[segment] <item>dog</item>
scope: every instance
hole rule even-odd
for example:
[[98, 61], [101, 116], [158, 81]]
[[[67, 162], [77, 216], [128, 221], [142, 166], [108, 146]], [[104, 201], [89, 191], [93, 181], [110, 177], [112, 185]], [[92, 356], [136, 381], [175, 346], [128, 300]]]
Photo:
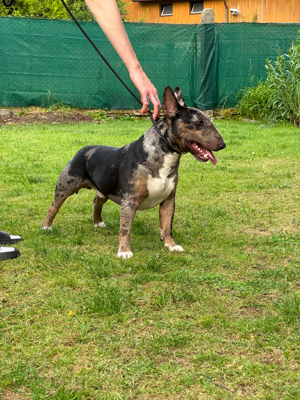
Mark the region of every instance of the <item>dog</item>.
[[113, 201], [121, 206], [118, 258], [131, 258], [132, 254], [130, 244], [132, 224], [137, 210], [143, 210], [150, 209], [159, 205], [159, 214], [161, 233], [161, 239], [170, 251], [183, 251], [182, 247], [176, 244], [172, 234], [172, 224], [175, 208], [175, 196], [178, 179], [178, 169], [181, 155], [190, 152], [198, 161], [218, 163], [212, 151], [218, 151], [226, 147], [223, 138], [215, 126], [205, 114], [196, 108], [187, 107], [181, 90], [176, 86], [174, 93], [170, 87], [166, 87], [163, 97], [163, 104], [164, 118], [160, 119], [157, 124], [165, 139], [161, 138], [154, 126], [150, 127], [139, 139], [121, 148], [98, 145], [87, 146], [78, 151], [61, 173], [56, 187], [54, 200], [43, 223], [43, 229], [51, 229], [54, 218], [66, 199], [83, 188], [95, 190], [93, 218], [94, 226], [102, 228], [106, 226], [101, 215], [103, 205], [108, 199]]

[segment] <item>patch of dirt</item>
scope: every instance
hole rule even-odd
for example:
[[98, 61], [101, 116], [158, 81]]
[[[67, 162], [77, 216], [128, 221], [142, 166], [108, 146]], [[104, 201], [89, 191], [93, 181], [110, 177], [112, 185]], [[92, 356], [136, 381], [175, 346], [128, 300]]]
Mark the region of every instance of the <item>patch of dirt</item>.
[[1, 400], [28, 400], [31, 398], [26, 396], [25, 396], [21, 394], [16, 393], [10, 390], [5, 392], [0, 392], [0, 396]]
[[273, 349], [272, 353], [265, 353], [260, 356], [260, 360], [264, 363], [268, 365], [272, 364], [277, 365], [283, 365], [285, 361], [284, 360], [283, 354], [282, 350], [278, 349]]
[[290, 234], [297, 234], [299, 231], [298, 225], [296, 225], [292, 220], [289, 224], [287, 220], [279, 225], [279, 222], [278, 225], [273, 227], [269, 227], [268, 229], [259, 229], [251, 228], [251, 227], [243, 229], [243, 232], [249, 235], [254, 236], [265, 236], [265, 237], [274, 235], [287, 233]]
[[265, 310], [262, 309], [258, 307], [248, 306], [243, 306], [238, 310], [236, 311], [236, 315], [237, 315], [244, 318], [260, 318], [265, 316]]
[[65, 122], [70, 123], [79, 123], [84, 122], [99, 123], [99, 121], [95, 121], [85, 110], [73, 110], [69, 112], [53, 111], [44, 111], [38, 108], [32, 108], [27, 111], [19, 109], [14, 110], [10, 110], [0, 109], [0, 126], [6, 125], [17, 124], [30, 124], [34, 123], [53, 124]]
[[[67, 108], [63, 108], [55, 110], [48, 109], [44, 109], [37, 107], [30, 107], [28, 108], [20, 108], [8, 109], [0, 108], [0, 126], [16, 124], [26, 124], [39, 123], [48, 124], [71, 123], [81, 123], [86, 122], [100, 124], [102, 119], [97, 117], [99, 110], [86, 110]], [[103, 111], [101, 112], [109, 118], [115, 119], [121, 116], [126, 117], [147, 117], [147, 115], [141, 115], [140, 111], [136, 110], [113, 110], [109, 111]]]

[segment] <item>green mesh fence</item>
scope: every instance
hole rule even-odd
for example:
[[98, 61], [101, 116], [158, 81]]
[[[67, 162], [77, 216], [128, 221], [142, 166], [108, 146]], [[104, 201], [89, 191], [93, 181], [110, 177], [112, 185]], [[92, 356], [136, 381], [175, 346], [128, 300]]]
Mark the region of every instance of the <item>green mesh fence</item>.
[[279, 49], [285, 52], [289, 49], [293, 41], [297, 40], [300, 24], [269, 24], [245, 23], [243, 24], [218, 24], [217, 29], [219, 33], [218, 70], [217, 76], [218, 82], [218, 102], [216, 106], [221, 107], [226, 106], [230, 107], [236, 105], [236, 97], [242, 87], [246, 87], [250, 85], [250, 78], [255, 75], [256, 79], [265, 79], [266, 75], [265, 60], [268, 58], [274, 60], [277, 58]]
[[[2, 38], [0, 42], [0, 104], [6, 106], [48, 105], [54, 102], [61, 102], [85, 108], [138, 109], [140, 106], [115, 77], [80, 31], [73, 21], [12, 18], [0, 18], [0, 34]], [[149, 78], [157, 88], [161, 97], [166, 86], [180, 86], [185, 94], [189, 105], [194, 104], [191, 97], [193, 82], [191, 73], [194, 57], [194, 38], [195, 26], [163, 25], [128, 23], [126, 29], [139, 60]], [[96, 22], [83, 22], [82, 26], [111, 65], [132, 90], [140, 97], [138, 92], [131, 82], [126, 68], [100, 29]]]
[[219, 107], [234, 107], [237, 103], [241, 88], [248, 87], [251, 83], [251, 77], [255, 76], [254, 83], [266, 79], [266, 73], [265, 62], [267, 58], [274, 60], [277, 58], [279, 49], [285, 52], [297, 38], [300, 24], [286, 24], [231, 23], [227, 24], [203, 24], [198, 26], [196, 33], [196, 53], [195, 60], [196, 64], [195, 83], [195, 96], [194, 100], [196, 107], [204, 110]]
[[[251, 76], [265, 79], [265, 58], [275, 59], [279, 48], [286, 51], [297, 37], [300, 29], [300, 24], [256, 24], [258, 23], [183, 25], [136, 23], [125, 23], [126, 29], [135, 51], [144, 70], [158, 90], [161, 99], [165, 86], [178, 86], [182, 89], [188, 105], [197, 107], [204, 110], [219, 107], [231, 107], [236, 105], [238, 93], [242, 87], [249, 86]], [[0, 106], [9, 106], [50, 105], [57, 102], [85, 108], [136, 109], [140, 106], [114, 76], [76, 26], [73, 21], [13, 18], [0, 17]], [[82, 26], [117, 72], [134, 92], [139, 95], [129, 78], [126, 68], [95, 22], [82, 22]]]

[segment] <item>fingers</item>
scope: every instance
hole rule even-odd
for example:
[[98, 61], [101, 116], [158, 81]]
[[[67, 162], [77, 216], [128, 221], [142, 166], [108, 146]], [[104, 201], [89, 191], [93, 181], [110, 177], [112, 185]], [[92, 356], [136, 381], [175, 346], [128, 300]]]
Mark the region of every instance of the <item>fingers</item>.
[[150, 96], [147, 95], [149, 94], [143, 95], [141, 101], [142, 99], [143, 106], [141, 112], [143, 114], [147, 112], [149, 106], [149, 96], [152, 103], [154, 108], [153, 114], [153, 118], [156, 120], [159, 119], [160, 115], [161, 105], [160, 101], [158, 97], [156, 89], [153, 86], [154, 90], [154, 94], [153, 92]]
[[156, 120], [160, 118], [160, 112], [162, 107], [158, 97], [157, 95], [153, 95], [153, 97], [151, 99], [152, 103], [154, 107], [153, 116], [154, 120]]
[[142, 96], [141, 100], [143, 104], [141, 112], [141, 114], [143, 114], [147, 112], [149, 104], [149, 99], [148, 95], [143, 95], [145, 96]]

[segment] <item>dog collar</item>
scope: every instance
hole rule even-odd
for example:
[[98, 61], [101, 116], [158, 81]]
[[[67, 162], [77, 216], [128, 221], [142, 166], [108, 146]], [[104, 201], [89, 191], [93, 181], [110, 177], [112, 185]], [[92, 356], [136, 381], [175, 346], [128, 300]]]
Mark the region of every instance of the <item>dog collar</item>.
[[169, 148], [172, 152], [177, 152], [175, 153], [180, 154], [182, 153], [178, 152], [166, 138], [162, 133], [160, 130], [153, 117], [153, 115], [151, 112], [150, 116], [152, 123], [155, 128], [157, 132], [165, 143], [166, 143]]

